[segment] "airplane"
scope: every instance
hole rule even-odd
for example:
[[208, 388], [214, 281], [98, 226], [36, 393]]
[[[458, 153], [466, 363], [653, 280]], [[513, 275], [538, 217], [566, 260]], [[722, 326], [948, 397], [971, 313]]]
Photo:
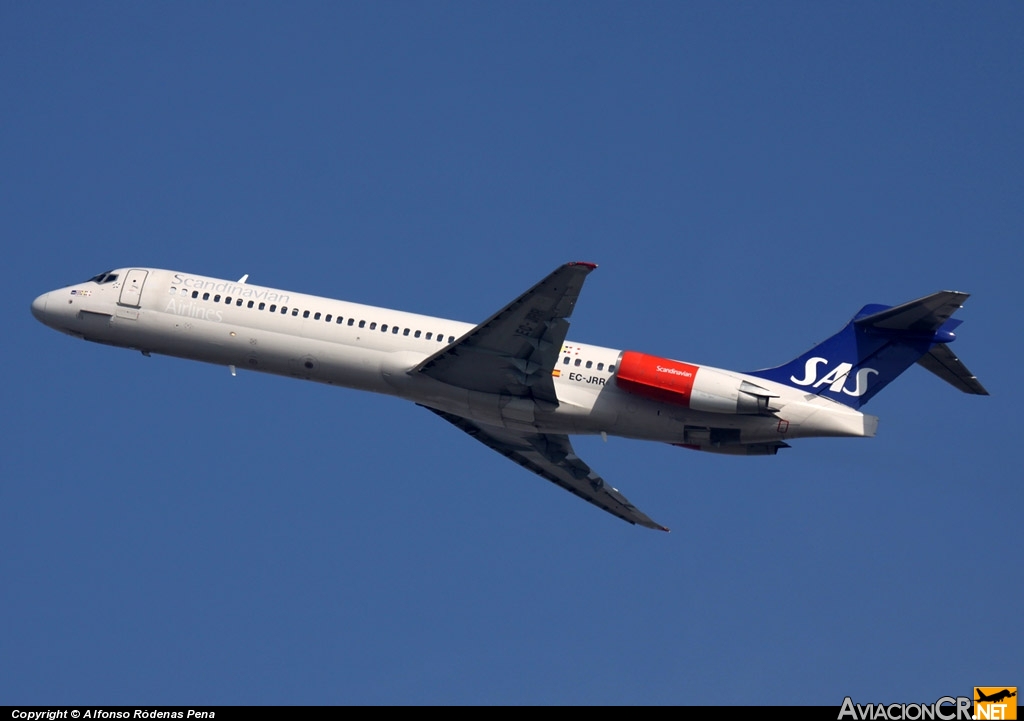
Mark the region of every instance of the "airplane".
[[838, 333], [783, 366], [742, 373], [626, 350], [619, 350], [566, 340], [569, 321], [586, 277], [598, 266], [587, 262], [567, 262], [478, 325], [249, 284], [247, 274], [234, 281], [157, 268], [127, 267], [103, 272], [87, 280], [40, 295], [32, 304], [32, 314], [47, 326], [87, 341], [227, 366], [233, 376], [241, 368], [396, 396], [415, 402], [521, 466], [631, 524], [668, 531], [639, 510], [575, 454], [569, 435], [587, 434], [659, 441], [689, 449], [732, 455], [774, 455], [796, 437], [873, 437], [879, 420], [858, 410], [914, 362], [968, 394], [989, 394], [948, 347], [961, 321], [950, 318], [969, 294], [945, 290], [898, 306], [866, 305]]
[[1016, 691], [1012, 692], [1005, 688], [988, 696], [983, 693], [980, 689], [976, 689], [979, 697], [976, 701], [981, 702], [997, 703], [1016, 696]]

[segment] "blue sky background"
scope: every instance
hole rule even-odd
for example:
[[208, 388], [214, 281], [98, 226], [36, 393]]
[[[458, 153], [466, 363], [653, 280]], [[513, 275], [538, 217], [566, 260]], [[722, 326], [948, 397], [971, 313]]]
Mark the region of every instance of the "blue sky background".
[[[474, 703], [639, 704], [917, 702], [970, 693], [973, 685], [1022, 685], [1020, 380], [1024, 205], [1024, 6], [1019, 3], [55, 3], [0, 4], [0, 209], [7, 272], [0, 500], [0, 704], [223, 704]], [[628, 526], [519, 468], [423, 410], [394, 399], [99, 346], [60, 335], [34, 321], [28, 307], [35, 295], [122, 265], [168, 267], [477, 322], [567, 260], [596, 261], [572, 320], [570, 339], [743, 370], [782, 363], [833, 333], [865, 302], [900, 303], [944, 288], [970, 292], [955, 350], [993, 395], [968, 397], [914, 366], [865, 409], [882, 417], [875, 440], [802, 440], [775, 458], [729, 458], [623, 439], [576, 438], [578, 454], [672, 534]]]

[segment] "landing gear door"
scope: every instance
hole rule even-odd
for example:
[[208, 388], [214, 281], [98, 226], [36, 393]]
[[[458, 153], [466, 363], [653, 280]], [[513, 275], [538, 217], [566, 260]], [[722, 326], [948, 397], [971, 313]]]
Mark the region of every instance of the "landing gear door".
[[136, 269], [131, 269], [127, 273], [122, 286], [119, 301], [119, 305], [137, 308], [140, 306], [141, 294], [144, 283], [148, 274], [148, 270]]

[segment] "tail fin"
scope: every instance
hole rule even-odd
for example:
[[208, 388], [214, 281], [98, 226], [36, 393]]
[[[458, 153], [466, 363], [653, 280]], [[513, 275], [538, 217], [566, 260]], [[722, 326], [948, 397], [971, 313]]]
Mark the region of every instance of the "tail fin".
[[953, 331], [962, 321], [949, 319], [969, 294], [951, 291], [940, 292], [896, 306], [866, 305], [840, 332], [787, 364], [775, 368], [753, 371], [750, 375], [796, 387], [858, 409], [915, 362], [965, 392], [988, 396], [987, 391], [946, 346], [956, 338]]

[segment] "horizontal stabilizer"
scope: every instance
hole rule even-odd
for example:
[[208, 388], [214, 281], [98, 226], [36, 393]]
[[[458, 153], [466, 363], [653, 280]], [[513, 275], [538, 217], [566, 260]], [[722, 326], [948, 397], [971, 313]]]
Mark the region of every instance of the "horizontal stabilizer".
[[917, 361], [920, 365], [960, 390], [967, 393], [981, 395], [990, 395], [978, 380], [964, 365], [946, 345], [937, 344], [932, 347], [930, 351]]
[[[857, 318], [854, 323], [860, 327], [921, 334], [946, 333], [950, 340], [954, 337], [951, 331], [959, 325], [959, 321], [950, 321], [951, 316], [962, 306], [963, 301], [969, 297], [968, 293], [952, 291], [941, 291], [919, 299]], [[987, 391], [943, 341], [932, 345], [917, 363], [963, 392], [981, 395], [988, 395]]]
[[956, 339], [955, 330], [962, 322], [951, 317], [970, 294], [956, 291], [941, 291], [897, 306], [865, 305], [841, 331], [790, 362], [779, 367], [753, 371], [750, 375], [803, 389], [810, 393], [859, 409], [914, 363], [918, 363], [958, 388], [970, 393], [987, 394], [978, 381], [945, 346]]
[[941, 291], [922, 298], [885, 309], [856, 319], [857, 326], [919, 333], [933, 333], [946, 323], [968, 297], [968, 293], [952, 291]]

